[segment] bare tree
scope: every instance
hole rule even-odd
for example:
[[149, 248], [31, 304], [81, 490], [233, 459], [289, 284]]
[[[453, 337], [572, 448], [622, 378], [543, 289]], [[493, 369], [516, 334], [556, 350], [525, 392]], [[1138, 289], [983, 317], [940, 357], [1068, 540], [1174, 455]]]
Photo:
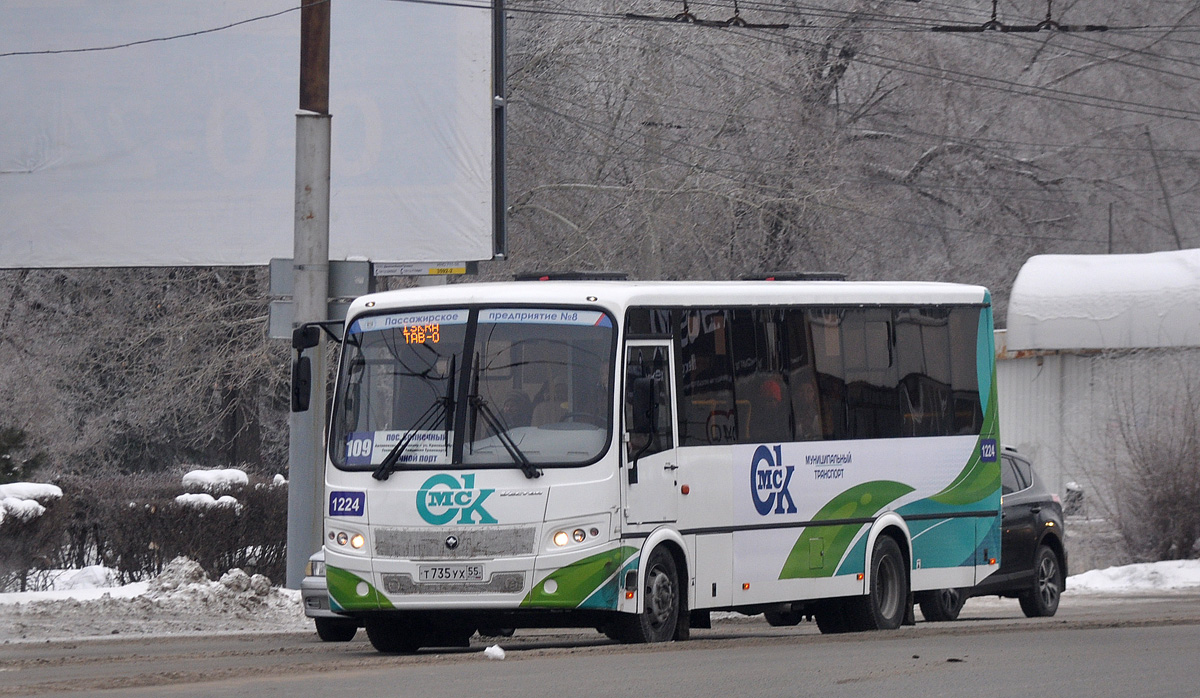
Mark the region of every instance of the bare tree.
[[[1008, 289], [1023, 260], [1036, 253], [1144, 252], [1200, 243], [1200, 165], [1190, 144], [1198, 109], [1195, 44], [1182, 31], [1198, 12], [1192, 3], [1175, 1], [1121, 7], [1082, 1], [1054, 8], [1054, 21], [1113, 25], [1109, 33], [934, 33], [935, 24], [982, 24], [989, 10], [880, 0], [743, 5], [740, 16], [750, 22], [790, 24], [774, 29], [631, 19], [625, 13], [669, 17], [684, 9], [681, 4], [651, 0], [592, 0], [546, 12], [543, 4], [509, 3], [510, 256], [522, 267], [618, 269], [653, 278], [727, 278], [772, 269], [831, 269], [859, 278], [914, 278], [979, 282], [994, 289], [1001, 323]], [[1011, 24], [1043, 21], [1044, 4], [1001, 2], [1002, 19]], [[734, 8], [710, 1], [689, 6], [697, 19], [725, 19]]]
[[111, 269], [107, 270], [43, 270], [5, 273], [11, 297], [0, 341], [9, 360], [0, 369], [0, 385], [10, 398], [0, 409], [0, 421], [24, 429], [31, 443], [47, 453], [47, 466], [59, 471], [83, 471], [106, 466], [128, 471], [164, 469], [178, 463], [246, 464], [255, 470], [281, 470], [286, 448], [286, 346], [266, 339], [266, 292], [257, 269]]
[[1109, 356], [1109, 362], [1124, 367], [1111, 387], [1113, 399], [1112, 428], [1106, 440], [1102, 434], [1095, 445], [1100, 461], [1100, 470], [1105, 487], [1099, 501], [1108, 510], [1134, 559], [1151, 561], [1194, 558], [1200, 551], [1200, 419], [1200, 372], [1197, 368], [1195, 351], [1158, 351]]

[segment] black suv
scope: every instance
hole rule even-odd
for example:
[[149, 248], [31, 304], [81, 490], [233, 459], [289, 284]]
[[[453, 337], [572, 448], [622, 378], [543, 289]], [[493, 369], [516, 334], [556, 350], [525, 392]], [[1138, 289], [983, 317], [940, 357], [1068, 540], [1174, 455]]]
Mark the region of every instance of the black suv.
[[1060, 498], [1048, 490], [1034, 471], [1029, 461], [1006, 448], [1001, 463], [1002, 503], [1002, 542], [1000, 568], [975, 587], [918, 593], [916, 597], [925, 620], [938, 621], [956, 619], [965, 601], [972, 596], [994, 595], [1019, 599], [1021, 609], [1027, 617], [1053, 616], [1057, 610], [1061, 593], [1065, 588], [1067, 565], [1063, 511]]

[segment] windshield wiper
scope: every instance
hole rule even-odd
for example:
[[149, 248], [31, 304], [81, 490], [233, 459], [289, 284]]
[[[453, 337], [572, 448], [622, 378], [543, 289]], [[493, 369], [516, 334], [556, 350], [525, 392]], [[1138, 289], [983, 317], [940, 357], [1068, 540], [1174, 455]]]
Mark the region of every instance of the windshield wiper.
[[414, 437], [417, 433], [437, 424], [440, 419], [445, 421], [444, 447], [449, 448], [450, 415], [453, 415], [455, 376], [455, 356], [451, 356], [448, 382], [446, 394], [438, 399], [426, 410], [412, 427], [405, 432], [397, 443], [389, 452], [372, 475], [374, 479], [382, 481], [387, 480]]
[[520, 465], [522, 471], [528, 479], [536, 479], [542, 475], [542, 471], [535, 467], [512, 438], [498, 416], [493, 412], [486, 400], [478, 394], [479, 374], [479, 358], [476, 354], [474, 371], [472, 377], [472, 392], [467, 396], [472, 410], [472, 432], [477, 418], [482, 417], [485, 424], [492, 431], [513, 460]]

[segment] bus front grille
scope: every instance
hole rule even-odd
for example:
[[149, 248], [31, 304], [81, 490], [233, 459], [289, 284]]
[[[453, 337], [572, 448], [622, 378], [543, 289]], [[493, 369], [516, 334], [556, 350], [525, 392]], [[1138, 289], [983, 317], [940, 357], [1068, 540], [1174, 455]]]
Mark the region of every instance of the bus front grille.
[[374, 539], [375, 557], [415, 560], [459, 560], [534, 555], [535, 551], [535, 527], [446, 527], [434, 530], [426, 528], [380, 528], [375, 531]]
[[442, 594], [465, 593], [518, 593], [524, 590], [525, 574], [520, 572], [500, 572], [492, 574], [488, 582], [434, 582], [416, 583], [411, 575], [403, 573], [385, 573], [381, 575], [384, 589], [388, 594]]

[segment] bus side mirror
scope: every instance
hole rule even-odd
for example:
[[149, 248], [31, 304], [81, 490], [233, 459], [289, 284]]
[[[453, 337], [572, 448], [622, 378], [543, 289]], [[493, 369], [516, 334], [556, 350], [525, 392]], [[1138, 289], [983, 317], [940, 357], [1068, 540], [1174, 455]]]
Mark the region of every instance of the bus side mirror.
[[312, 372], [310, 358], [306, 356], [301, 356], [294, 360], [292, 365], [291, 402], [291, 412], [306, 412], [309, 408], [310, 404]]
[[293, 329], [292, 345], [299, 355], [292, 362], [291, 407], [291, 412], [304, 412], [309, 409], [312, 384], [312, 377], [311, 360], [302, 354], [305, 349], [316, 347], [320, 341], [321, 328], [314, 324], [306, 324]]
[[313, 324], [306, 324], [293, 329], [292, 340], [292, 345], [294, 349], [302, 353], [305, 349], [316, 347], [320, 341], [321, 328], [317, 325]]

